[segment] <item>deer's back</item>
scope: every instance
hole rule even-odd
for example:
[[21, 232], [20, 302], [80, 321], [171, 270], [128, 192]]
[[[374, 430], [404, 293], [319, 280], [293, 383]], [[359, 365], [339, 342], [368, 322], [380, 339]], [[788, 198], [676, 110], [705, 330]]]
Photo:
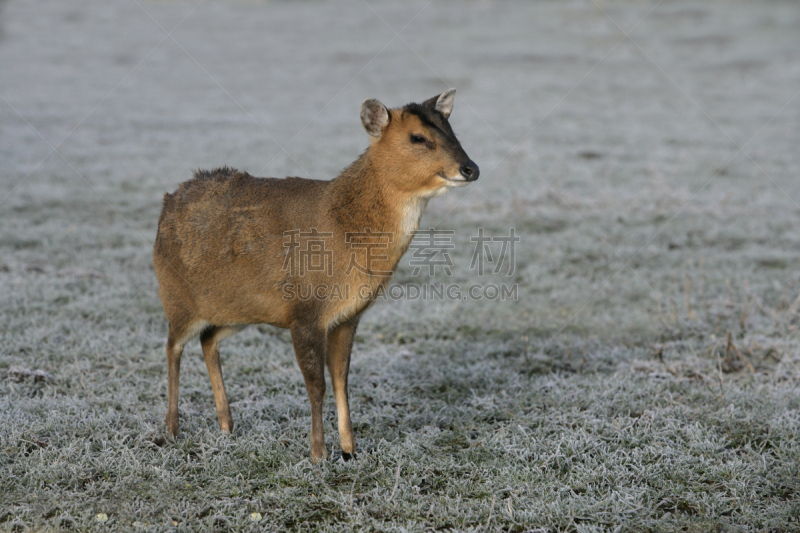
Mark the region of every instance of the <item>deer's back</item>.
[[279, 293], [288, 273], [281, 268], [285, 253], [284, 232], [294, 229], [304, 229], [324, 222], [314, 220], [320, 217], [319, 205], [329, 182], [297, 178], [257, 178], [225, 167], [210, 172], [197, 171], [194, 178], [180, 185], [174, 193], [165, 195], [154, 250], [154, 263], [163, 299], [190, 299], [199, 305], [206, 301], [216, 310], [222, 310], [227, 302], [237, 307], [237, 313], [247, 314], [248, 301], [255, 310], [261, 308], [262, 300]]

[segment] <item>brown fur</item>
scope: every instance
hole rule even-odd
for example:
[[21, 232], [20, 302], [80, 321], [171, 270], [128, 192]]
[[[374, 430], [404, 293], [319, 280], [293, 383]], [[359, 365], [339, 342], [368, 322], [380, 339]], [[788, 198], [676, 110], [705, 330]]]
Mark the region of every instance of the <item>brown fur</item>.
[[[342, 454], [347, 459], [355, 450], [347, 396], [347, 379], [352, 343], [360, 314], [369, 306], [376, 290], [387, 282], [410, 241], [427, 201], [453, 187], [478, 178], [478, 168], [465, 154], [448, 123], [454, 90], [422, 103], [389, 110], [375, 100], [367, 100], [362, 107], [362, 121], [372, 140], [369, 148], [333, 181], [259, 178], [227, 168], [198, 172], [174, 193], [165, 195], [154, 250], [154, 264], [159, 283], [159, 293], [169, 325], [167, 348], [168, 372], [168, 408], [166, 422], [170, 434], [178, 435], [178, 384], [181, 353], [186, 342], [199, 334], [214, 393], [221, 430], [231, 431], [233, 426], [219, 363], [219, 341], [248, 325], [262, 323], [290, 329], [296, 357], [304, 377], [312, 406], [311, 454], [314, 461], [326, 456], [322, 426], [322, 405], [325, 391], [324, 366], [328, 366], [337, 407]], [[331, 233], [324, 238], [325, 250], [332, 252], [325, 271], [286, 269], [287, 253], [292, 253], [285, 231]], [[349, 298], [287, 298], [297, 286], [350, 286]], [[357, 246], [359, 236], [347, 238], [347, 232], [389, 232], [392, 242], [372, 252], [373, 260], [367, 264], [367, 250]], [[351, 256], [358, 264], [369, 266], [368, 273], [353, 269], [346, 275]], [[358, 287], [370, 288], [359, 293]]]

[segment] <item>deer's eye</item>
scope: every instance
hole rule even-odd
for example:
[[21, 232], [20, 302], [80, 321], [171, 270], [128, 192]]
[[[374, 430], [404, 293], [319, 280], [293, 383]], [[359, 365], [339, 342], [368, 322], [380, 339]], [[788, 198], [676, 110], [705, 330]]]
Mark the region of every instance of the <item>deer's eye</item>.
[[414, 135], [413, 133], [410, 137], [410, 139], [411, 143], [416, 144], [428, 144], [428, 142], [426, 138], [419, 135]]

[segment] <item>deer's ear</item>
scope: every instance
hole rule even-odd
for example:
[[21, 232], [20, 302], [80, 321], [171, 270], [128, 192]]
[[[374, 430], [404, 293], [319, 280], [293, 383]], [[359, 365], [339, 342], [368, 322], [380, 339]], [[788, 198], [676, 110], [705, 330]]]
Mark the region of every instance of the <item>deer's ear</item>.
[[438, 111], [447, 119], [448, 119], [452, 111], [454, 98], [456, 90], [452, 88], [424, 102], [423, 104]]
[[379, 138], [382, 134], [384, 129], [389, 125], [390, 117], [388, 110], [381, 102], [376, 99], [368, 99], [362, 103], [360, 115], [363, 127], [369, 135]]

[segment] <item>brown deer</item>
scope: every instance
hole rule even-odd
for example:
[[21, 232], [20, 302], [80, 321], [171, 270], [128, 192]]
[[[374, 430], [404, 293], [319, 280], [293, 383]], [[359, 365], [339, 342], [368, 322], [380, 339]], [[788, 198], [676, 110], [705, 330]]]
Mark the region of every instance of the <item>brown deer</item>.
[[479, 167], [466, 155], [449, 124], [455, 91], [451, 89], [427, 101], [389, 110], [375, 98], [363, 102], [360, 116], [371, 143], [365, 152], [332, 181], [295, 178], [258, 178], [227, 168], [196, 172], [194, 178], [180, 185], [175, 193], [165, 195], [154, 248], [154, 265], [159, 284], [159, 294], [169, 325], [167, 345], [168, 385], [167, 429], [174, 437], [179, 431], [178, 398], [180, 361], [186, 342], [199, 335], [214, 394], [221, 431], [230, 432], [234, 428], [220, 367], [219, 342], [252, 324], [267, 324], [290, 329], [295, 354], [304, 378], [311, 405], [311, 456], [314, 461], [327, 457], [321, 416], [325, 391], [324, 366], [328, 367], [336, 402], [342, 458], [350, 459], [356, 447], [350, 420], [347, 385], [351, 350], [360, 314], [370, 305], [378, 291], [387, 283], [411, 239], [429, 199], [479, 178]]

